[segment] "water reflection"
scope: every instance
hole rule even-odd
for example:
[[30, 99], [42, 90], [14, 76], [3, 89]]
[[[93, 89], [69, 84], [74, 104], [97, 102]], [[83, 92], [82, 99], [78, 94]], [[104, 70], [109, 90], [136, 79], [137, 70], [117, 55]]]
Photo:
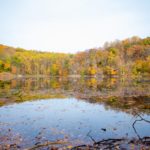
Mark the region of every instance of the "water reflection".
[[150, 113], [150, 79], [127, 80], [123, 80], [115, 78], [102, 79], [90, 78], [22, 78], [20, 79], [16, 79], [9, 81], [0, 81], [0, 105], [2, 106], [10, 103], [41, 99], [54, 98], [76, 97], [76, 98], [85, 100], [91, 103], [104, 103], [107, 108], [116, 109], [126, 110], [131, 108], [135, 108], [140, 110], [141, 112], [145, 112]]
[[[34, 144], [38, 142], [43, 142], [46, 140], [55, 141], [59, 139], [64, 139], [71, 142], [72, 145], [76, 145], [86, 143], [92, 143], [91, 139], [87, 135], [90, 131], [90, 135], [97, 141], [101, 139], [116, 138], [124, 137], [125, 138], [131, 138], [138, 137], [133, 129], [132, 125], [136, 118], [128, 114], [123, 112], [119, 112], [112, 110], [106, 110], [103, 105], [88, 103], [84, 101], [78, 100], [74, 98], [66, 98], [64, 99], [40, 100], [39, 101], [25, 102], [20, 104], [16, 104], [5, 106], [0, 109], [0, 137], [1, 139], [0, 144], [16, 142], [23, 147], [29, 147]], [[138, 129], [138, 134], [140, 137], [149, 136], [149, 132], [150, 128], [149, 123], [141, 122], [136, 124], [136, 129]], [[150, 117], [146, 114], [141, 116], [147, 119], [150, 119]], [[6, 136], [7, 138], [3, 138]]]
[[[104, 79], [88, 78], [21, 78], [8, 81], [0, 81], [0, 135], [0, 145], [11, 144], [16, 143], [23, 148], [29, 147], [39, 142], [43, 142], [47, 140], [54, 141], [62, 139], [69, 142], [72, 145], [88, 144], [92, 142], [90, 137], [93, 137], [95, 141], [111, 138], [125, 138], [129, 139], [136, 138], [141, 139], [146, 136], [149, 136], [150, 127], [149, 122], [144, 120], [150, 120], [150, 88], [149, 79], [127, 80], [123, 80], [115, 78]], [[87, 136], [89, 132], [90, 136]], [[142, 121], [135, 121], [140, 120]]]

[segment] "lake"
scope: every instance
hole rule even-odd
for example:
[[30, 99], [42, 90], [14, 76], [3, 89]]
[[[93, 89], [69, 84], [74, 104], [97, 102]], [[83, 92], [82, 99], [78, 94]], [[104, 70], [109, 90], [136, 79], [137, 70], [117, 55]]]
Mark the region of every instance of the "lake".
[[[20, 78], [9, 81], [0, 81], [0, 142], [1, 148], [23, 149], [32, 147], [49, 141], [53, 142], [56, 141], [62, 141], [62, 144], [57, 145], [53, 145], [59, 148], [70, 149], [76, 146], [83, 145], [93, 145], [94, 142], [105, 140], [117, 139], [121, 139], [124, 141], [116, 145], [120, 148], [129, 149], [132, 147], [139, 149], [143, 146], [148, 149], [150, 142], [150, 85], [150, 78], [145, 78], [128, 80], [115, 78], [100, 79], [94, 78], [55, 78]], [[145, 136], [149, 141], [143, 142]], [[42, 149], [52, 146], [48, 145], [49, 146], [37, 148]], [[106, 142], [102, 147], [106, 148]]]

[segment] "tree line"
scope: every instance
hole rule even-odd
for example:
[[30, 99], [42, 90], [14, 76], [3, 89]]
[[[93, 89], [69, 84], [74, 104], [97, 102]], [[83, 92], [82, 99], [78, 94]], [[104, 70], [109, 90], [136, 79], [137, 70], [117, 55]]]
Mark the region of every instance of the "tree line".
[[106, 42], [103, 47], [90, 49], [74, 54], [57, 53], [49, 52], [44, 52], [32, 50], [27, 50], [20, 48], [16, 48], [4, 45], [0, 45], [0, 72], [9, 72], [13, 74], [22, 75], [38, 75], [61, 76], [75, 75], [88, 76], [100, 76], [104, 75], [109, 76], [142, 75], [142, 74], [146, 75], [150, 74], [150, 37], [144, 38], [140, 38], [135, 36], [121, 41], [117, 40], [113, 42]]

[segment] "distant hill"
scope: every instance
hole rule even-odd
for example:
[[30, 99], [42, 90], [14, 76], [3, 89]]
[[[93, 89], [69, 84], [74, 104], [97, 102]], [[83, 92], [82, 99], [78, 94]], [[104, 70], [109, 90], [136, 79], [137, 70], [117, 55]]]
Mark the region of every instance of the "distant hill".
[[134, 36], [135, 37], [130, 38], [120, 41], [116, 41], [108, 43], [108, 42], [101, 48], [95, 48], [73, 54], [58, 53], [46, 52], [42, 52], [31, 50], [27, 50], [20, 48], [15, 48], [4, 45], [0, 45], [0, 73], [6, 72], [17, 75], [37, 75], [60, 76], [76, 75], [87, 76], [129, 76], [150, 75], [150, 37], [142, 39]]

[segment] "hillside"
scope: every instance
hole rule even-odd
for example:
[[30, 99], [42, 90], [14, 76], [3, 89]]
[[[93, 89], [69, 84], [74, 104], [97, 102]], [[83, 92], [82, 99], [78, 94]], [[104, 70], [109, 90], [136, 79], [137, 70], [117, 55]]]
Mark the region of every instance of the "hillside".
[[146, 75], [150, 74], [150, 37], [142, 39], [138, 37], [133, 37], [120, 41], [116, 41], [109, 43], [108, 42], [101, 48], [95, 48], [73, 54], [43, 52], [31, 50], [27, 50], [20, 48], [15, 48], [4, 45], [0, 45], [0, 73], [6, 72], [17, 75], [37, 75], [60, 76], [76, 75], [87, 76], [129, 76]]

